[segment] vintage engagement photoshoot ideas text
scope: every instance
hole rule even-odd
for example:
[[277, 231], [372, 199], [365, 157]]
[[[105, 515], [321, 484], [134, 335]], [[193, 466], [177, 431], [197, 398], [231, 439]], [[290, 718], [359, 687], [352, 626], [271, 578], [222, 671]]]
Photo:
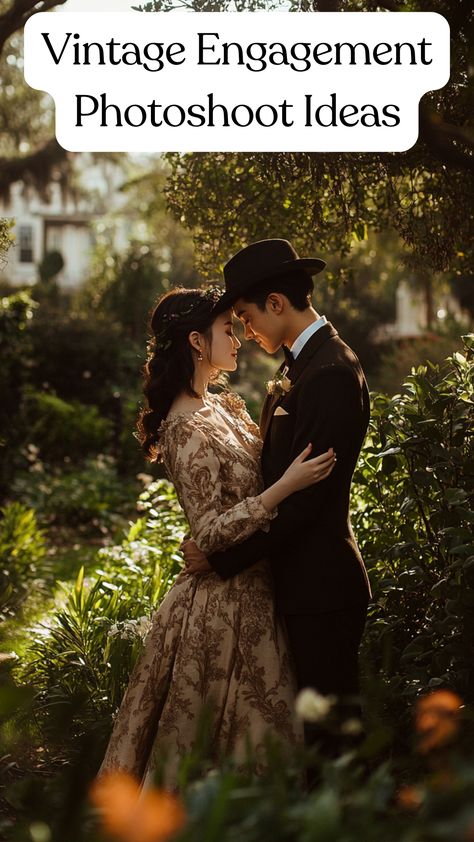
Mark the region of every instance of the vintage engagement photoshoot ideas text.
[[56, 135], [63, 148], [76, 151], [309, 151], [406, 150], [414, 144], [418, 135], [418, 103], [427, 91], [444, 86], [449, 79], [449, 25], [441, 15], [430, 13], [401, 13], [389, 20], [379, 13], [324, 14], [317, 15], [273, 11], [156, 15], [118, 14], [90, 14], [34, 15], [25, 28], [25, 79], [30, 85], [50, 92], [56, 104]]

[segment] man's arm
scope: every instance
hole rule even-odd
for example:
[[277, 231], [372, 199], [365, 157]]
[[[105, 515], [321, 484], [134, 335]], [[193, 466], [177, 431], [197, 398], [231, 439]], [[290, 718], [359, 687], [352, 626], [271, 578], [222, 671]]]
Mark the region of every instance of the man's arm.
[[362, 397], [358, 381], [350, 370], [342, 367], [331, 367], [320, 372], [306, 384], [298, 399], [298, 413], [295, 425], [295, 432], [288, 460], [289, 464], [310, 441], [313, 446], [313, 457], [333, 446], [337, 456], [337, 463], [331, 475], [323, 481], [291, 495], [279, 505], [277, 518], [272, 521], [269, 532], [259, 531], [246, 540], [227, 549], [209, 556], [209, 564], [224, 580], [251, 566], [263, 557], [267, 556], [293, 533], [313, 523], [320, 507], [326, 502], [332, 487], [338, 484], [347, 457], [351, 433], [351, 426], [360, 414]]

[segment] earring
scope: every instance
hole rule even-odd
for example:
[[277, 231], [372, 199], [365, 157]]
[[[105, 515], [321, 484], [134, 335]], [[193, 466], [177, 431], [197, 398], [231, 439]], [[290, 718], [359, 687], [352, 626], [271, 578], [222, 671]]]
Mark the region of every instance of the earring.
[[199, 352], [198, 358], [197, 358], [199, 362], [202, 362], [203, 358], [202, 354], [203, 353]]

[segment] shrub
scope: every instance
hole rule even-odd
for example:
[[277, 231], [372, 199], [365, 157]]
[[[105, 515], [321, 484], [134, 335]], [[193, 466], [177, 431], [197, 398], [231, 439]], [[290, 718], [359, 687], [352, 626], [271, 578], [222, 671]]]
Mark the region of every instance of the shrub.
[[65, 400], [78, 400], [87, 404], [95, 404], [104, 414], [108, 415], [112, 398], [116, 391], [122, 391], [126, 388], [135, 388], [138, 382], [144, 349], [139, 349], [123, 336], [120, 326], [110, 318], [90, 316], [86, 317], [68, 311], [50, 313], [42, 312], [41, 307], [38, 314], [29, 327], [28, 336], [32, 346], [32, 361], [30, 373], [30, 382], [37, 391], [45, 388], [44, 383], [48, 384], [49, 389]]
[[141, 647], [142, 639], [147, 630], [151, 613], [158, 605], [181, 569], [177, 552], [185, 530], [184, 519], [169, 482], [162, 480], [151, 485], [140, 497], [140, 506], [146, 514], [133, 524], [122, 544], [99, 550], [96, 565], [86, 574], [82, 567], [73, 587], [63, 585], [61, 598], [53, 612], [31, 630], [33, 640], [28, 652], [23, 678], [37, 689], [38, 711], [47, 726], [54, 727], [54, 719], [60, 705], [78, 711], [72, 727], [71, 737], [100, 723], [103, 734], [108, 729], [105, 723], [123, 695], [130, 671]]
[[[14, 467], [14, 448], [21, 442], [23, 435], [23, 425], [19, 413], [23, 388], [29, 373], [29, 366], [32, 348], [29, 338], [28, 326], [33, 317], [34, 310], [37, 305], [28, 293], [20, 292], [0, 299], [0, 357], [2, 362], [0, 370], [0, 499], [2, 498], [9, 484]], [[9, 449], [5, 448], [8, 440]]]
[[8, 615], [12, 615], [24, 599], [33, 581], [38, 579], [40, 571], [38, 565], [45, 557], [45, 545], [43, 531], [38, 528], [35, 512], [16, 502], [1, 509], [0, 532], [0, 620], [4, 620]]
[[378, 366], [372, 380], [375, 384], [376, 389], [390, 395], [398, 393], [412, 368], [425, 364], [429, 361], [435, 364], [442, 364], [446, 357], [455, 350], [461, 350], [462, 344], [459, 335], [459, 326], [455, 324], [452, 335], [431, 334], [422, 337], [402, 340], [382, 352]]
[[371, 665], [371, 671], [380, 670], [390, 682], [391, 705], [400, 706], [402, 695], [414, 698], [422, 689], [446, 685], [454, 688], [470, 701], [474, 693], [474, 504], [474, 401], [474, 335], [464, 338], [464, 354], [456, 352], [442, 365], [419, 366], [406, 380], [402, 393], [391, 398], [375, 394], [370, 431], [355, 475], [353, 508], [353, 525], [374, 586], [374, 598], [365, 639], [365, 663]]
[[11, 487], [10, 494], [35, 509], [42, 520], [50, 524], [65, 526], [69, 527], [91, 525], [105, 529], [122, 520], [121, 511], [131, 509], [136, 499], [136, 482], [127, 481], [118, 475], [115, 461], [113, 457], [101, 454], [94, 458], [85, 459], [79, 467], [71, 466], [51, 466], [41, 461], [38, 450], [34, 445], [29, 445], [31, 457], [30, 468], [17, 476]]
[[74, 461], [83, 458], [85, 454], [92, 455], [108, 449], [112, 438], [112, 422], [101, 416], [97, 408], [83, 404], [76, 400], [68, 402], [51, 393], [28, 390], [24, 398], [24, 415], [30, 438], [39, 448], [44, 459], [53, 462], [64, 459], [65, 456]]

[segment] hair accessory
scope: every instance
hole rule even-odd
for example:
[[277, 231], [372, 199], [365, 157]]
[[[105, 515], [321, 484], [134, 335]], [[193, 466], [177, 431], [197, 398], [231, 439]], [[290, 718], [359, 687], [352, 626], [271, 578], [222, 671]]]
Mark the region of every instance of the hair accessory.
[[[169, 328], [185, 317], [190, 315], [193, 311], [197, 309], [202, 302], [203, 298], [216, 305], [220, 300], [223, 295], [223, 288], [216, 286], [210, 286], [205, 289], [200, 290], [203, 294], [197, 301], [193, 301], [188, 307], [179, 312], [167, 313], [160, 317], [163, 324], [161, 328], [148, 343], [147, 350], [152, 353], [156, 350], [160, 351], [164, 351], [168, 350], [172, 343], [172, 339], [169, 335]], [[199, 359], [202, 360], [202, 354]]]

